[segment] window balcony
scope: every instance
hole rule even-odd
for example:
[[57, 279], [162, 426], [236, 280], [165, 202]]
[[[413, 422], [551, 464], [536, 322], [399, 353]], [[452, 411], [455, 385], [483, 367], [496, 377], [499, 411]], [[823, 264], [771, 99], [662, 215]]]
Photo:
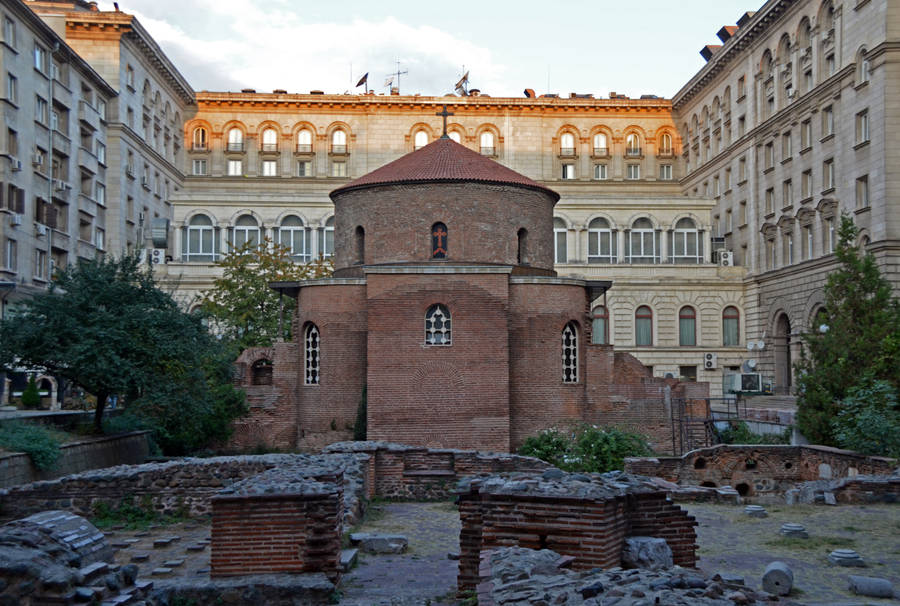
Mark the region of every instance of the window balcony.
[[481, 155], [488, 156], [494, 156], [496, 148], [494, 147], [488, 147], [482, 146], [481, 148], [480, 146], [480, 151]]
[[79, 120], [90, 127], [94, 130], [99, 130], [100, 126], [100, 116], [96, 109], [84, 100], [79, 100]]
[[625, 152], [626, 157], [639, 157], [643, 154], [641, 148], [627, 148]]
[[303, 154], [308, 154], [312, 153], [312, 144], [297, 144], [296, 149], [296, 153]]
[[191, 147], [191, 151], [196, 152], [204, 152], [208, 151], [208, 146], [205, 142], [201, 143], [194, 142]]
[[231, 152], [240, 152], [240, 153], [244, 152], [244, 146], [243, 142], [229, 142], [226, 147], [226, 151]]
[[348, 153], [348, 149], [346, 145], [339, 145], [335, 144], [331, 146], [331, 154], [338, 155], [345, 155]]
[[263, 143], [261, 146], [260, 151], [264, 153], [277, 153], [279, 150], [277, 143]]
[[671, 148], [669, 149], [663, 149], [658, 152], [658, 157], [663, 158], [673, 158], [674, 156], [674, 152]]
[[593, 147], [593, 157], [609, 157], [609, 149], [606, 147]]
[[573, 148], [561, 148], [560, 151], [560, 156], [565, 157], [574, 157], [575, 155], [575, 149]]

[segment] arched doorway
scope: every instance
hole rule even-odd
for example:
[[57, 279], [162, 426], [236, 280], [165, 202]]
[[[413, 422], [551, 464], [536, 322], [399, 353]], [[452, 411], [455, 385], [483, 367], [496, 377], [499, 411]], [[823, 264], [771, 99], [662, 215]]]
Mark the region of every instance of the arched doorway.
[[786, 313], [782, 313], [776, 318], [775, 329], [774, 346], [775, 368], [775, 384], [774, 389], [777, 394], [790, 394], [792, 386], [791, 329], [790, 321]]

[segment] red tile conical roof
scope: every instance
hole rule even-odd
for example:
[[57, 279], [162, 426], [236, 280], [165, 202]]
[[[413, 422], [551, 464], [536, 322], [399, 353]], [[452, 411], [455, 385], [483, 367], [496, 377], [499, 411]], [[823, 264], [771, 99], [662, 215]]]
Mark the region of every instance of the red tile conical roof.
[[332, 191], [331, 195], [357, 189], [380, 185], [408, 183], [473, 182], [491, 184], [514, 185], [539, 190], [552, 196], [557, 201], [560, 196], [554, 191], [541, 185], [529, 178], [455, 142], [451, 139], [442, 137], [427, 145], [379, 168]]

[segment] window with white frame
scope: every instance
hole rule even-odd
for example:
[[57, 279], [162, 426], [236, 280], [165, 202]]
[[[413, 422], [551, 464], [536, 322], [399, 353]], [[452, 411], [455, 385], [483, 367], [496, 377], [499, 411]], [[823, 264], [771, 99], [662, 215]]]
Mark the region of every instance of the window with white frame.
[[232, 230], [232, 245], [235, 250], [239, 250], [245, 246], [250, 247], [257, 247], [260, 243], [260, 230], [256, 219], [250, 215], [242, 215], [237, 220]]
[[859, 52], [858, 63], [859, 63], [858, 72], [858, 78], [857, 85], [867, 83], [870, 78], [870, 63], [865, 48]]
[[347, 177], [347, 163], [342, 161], [335, 161], [331, 163], [331, 177]]
[[567, 263], [567, 235], [568, 231], [565, 222], [559, 218], [554, 218], [553, 224], [554, 238], [554, 262], [557, 264], [563, 264]]
[[637, 134], [631, 133], [626, 136], [626, 142], [625, 152], [626, 156], [633, 157], [641, 155], [641, 151], [640, 140]]
[[652, 346], [653, 342], [653, 332], [652, 323], [653, 319], [652, 310], [647, 306], [639, 306], [635, 312], [635, 346]]
[[207, 174], [207, 159], [192, 159], [192, 175], [200, 176]]
[[679, 329], [679, 346], [696, 346], [696, 312], [694, 308], [690, 306], [685, 306], [680, 309], [678, 317]]
[[774, 146], [772, 142], [765, 144], [764, 153], [764, 169], [766, 170], [770, 169], [774, 167]]
[[593, 138], [593, 154], [596, 156], [607, 156], [609, 148], [608, 147], [608, 142], [607, 135], [603, 133], [596, 133]]
[[631, 180], [636, 180], [640, 179], [640, 164], [632, 163], [626, 165], [626, 179]]
[[35, 120], [41, 124], [45, 125], [49, 125], [49, 109], [47, 101], [43, 98], [39, 96], [36, 96], [35, 101]]
[[345, 131], [339, 129], [332, 132], [331, 149], [332, 154], [343, 154], [348, 152], [347, 144], [347, 136]]
[[588, 263], [616, 263], [616, 233], [611, 227], [609, 222], [604, 218], [595, 218], [589, 223], [588, 230]]
[[812, 143], [812, 136], [811, 119], [808, 119], [801, 122], [800, 129], [800, 146], [801, 152], [810, 148]]
[[592, 344], [609, 344], [609, 315], [608, 308], [601, 305], [592, 309]]
[[96, 146], [96, 153], [97, 159], [99, 163], [105, 165], [106, 163], [106, 145], [97, 141]]
[[792, 180], [788, 179], [783, 182], [783, 208], [791, 207], [793, 204], [793, 193]]
[[[671, 236], [670, 254], [672, 263], [679, 264], [694, 264], [702, 262], [702, 245], [700, 237], [700, 232], [692, 219], [685, 217], [677, 222]], [[726, 232], [731, 231], [730, 218], [730, 213], [726, 213]]]
[[560, 135], [560, 155], [565, 156], [575, 156], [575, 138], [573, 134], [567, 132]]
[[607, 165], [605, 164], [595, 164], [593, 170], [593, 178], [596, 180], [605, 180], [608, 178]]
[[491, 156], [495, 155], [495, 138], [493, 133], [489, 131], [481, 133], [480, 140], [480, 152], [482, 155]]
[[794, 243], [793, 232], [785, 232], [783, 236], [783, 242], [784, 248], [783, 253], [784, 265], [792, 265], [794, 262]]
[[650, 219], [644, 217], [635, 220], [627, 234], [628, 246], [627, 250], [628, 254], [628, 262], [633, 263], [657, 263], [659, 259], [658, 252], [658, 233], [655, 229]]
[[298, 216], [291, 215], [284, 218], [279, 226], [278, 235], [278, 241], [280, 245], [288, 249], [288, 253], [292, 260], [299, 262], [305, 262], [309, 261], [311, 256], [308, 244], [308, 231], [302, 220]]
[[227, 151], [232, 152], [243, 152], [243, 131], [235, 126], [228, 131], [227, 140]]
[[297, 153], [310, 153], [312, 150], [312, 135], [310, 130], [306, 129], [302, 129], [298, 132], [297, 139]]
[[561, 179], [568, 180], [575, 179], [575, 163], [563, 163], [561, 166]]
[[768, 214], [774, 213], [774, 205], [775, 197], [774, 188], [768, 188], [765, 193], [765, 213]]
[[9, 238], [6, 240], [5, 247], [4, 264], [6, 269], [13, 273], [17, 272], [17, 241]]
[[869, 141], [869, 119], [868, 110], [866, 109], [856, 114], [856, 142], [857, 144]]
[[740, 343], [740, 315], [738, 309], [733, 306], [726, 306], [722, 313], [723, 346], [738, 346]]
[[196, 215], [190, 219], [184, 231], [183, 250], [184, 260], [188, 262], [195, 261], [214, 261], [216, 250], [215, 228], [211, 219], [205, 215]]
[[835, 186], [834, 161], [832, 157], [823, 161], [823, 191], [827, 191], [833, 189]]
[[309, 177], [313, 176], [312, 162], [308, 160], [301, 160], [297, 162], [298, 169], [298, 173], [297, 173], [299, 177]]
[[324, 227], [319, 232], [319, 244], [318, 253], [325, 258], [334, 256], [334, 217], [330, 217], [326, 222]]
[[824, 248], [827, 253], [833, 253], [835, 245], [835, 223], [832, 217], [824, 218], [824, 227], [823, 231], [824, 241]]
[[808, 260], [813, 258], [813, 236], [812, 227], [810, 224], [806, 224], [801, 227], [802, 241], [802, 245], [804, 249], [803, 254], [804, 258]]
[[660, 174], [659, 176], [660, 180], [672, 180], [672, 164], [660, 164]]
[[658, 154], [665, 155], [671, 155], [673, 152], [672, 142], [672, 138], [670, 134], [665, 133], [660, 136], [659, 150]]
[[315, 324], [309, 323], [304, 330], [304, 363], [305, 361], [304, 382], [307, 385], [318, 385], [320, 382], [320, 337], [318, 328]]
[[830, 105], [822, 109], [822, 138], [834, 135], [834, 119], [833, 106]]
[[98, 205], [105, 206], [106, 204], [105, 191], [106, 193], [105, 185], [97, 182], [94, 188], [94, 198]]
[[262, 175], [268, 177], [277, 176], [277, 161], [271, 160], [264, 160], [262, 163]]
[[206, 129], [202, 127], [194, 128], [192, 135], [192, 149], [196, 151], [205, 151], [208, 147], [208, 133]]
[[868, 175], [864, 175], [856, 179], [856, 204], [857, 208], [867, 208], [869, 205], [869, 198]]
[[18, 79], [11, 73], [7, 72], [6, 85], [6, 98], [11, 104], [16, 105], [18, 104]]
[[262, 133], [262, 144], [261, 151], [266, 152], [274, 152], [278, 151], [278, 132], [273, 128], [266, 128]]
[[578, 334], [577, 325], [573, 322], [567, 323], [562, 332], [562, 379], [563, 383], [578, 383]]
[[414, 149], [417, 150], [423, 147], [428, 144], [428, 134], [424, 130], [420, 130], [415, 133], [414, 140]]
[[242, 160], [227, 160], [227, 176], [240, 176], [243, 174], [242, 165]]
[[788, 131], [782, 134], [782, 160], [790, 159], [792, 156], [792, 138], [791, 133], [792, 132]]
[[447, 307], [441, 304], [434, 304], [427, 309], [425, 316], [425, 345], [446, 346], [451, 345], [451, 316]]
[[813, 179], [812, 170], [808, 169], [802, 173], [801, 178], [801, 198], [805, 200], [812, 196], [813, 186]]
[[33, 65], [35, 69], [45, 74], [47, 73], [48, 66], [47, 61], [47, 50], [38, 44], [36, 43], [34, 47], [33, 59], [34, 59]]

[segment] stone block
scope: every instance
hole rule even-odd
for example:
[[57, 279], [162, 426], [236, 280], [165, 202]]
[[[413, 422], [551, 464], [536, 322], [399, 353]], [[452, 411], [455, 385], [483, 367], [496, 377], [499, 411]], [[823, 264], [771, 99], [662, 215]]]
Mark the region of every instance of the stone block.
[[376, 554], [385, 553], [402, 553], [406, 551], [408, 544], [408, 538], [402, 535], [370, 533], [354, 533], [350, 535], [351, 543], [358, 546], [363, 552]]
[[793, 585], [793, 572], [784, 562], [778, 561], [773, 561], [765, 569], [762, 579], [762, 583], [763, 589], [769, 593], [780, 596], [785, 596], [790, 593]]
[[888, 579], [851, 575], [848, 578], [850, 591], [855, 594], [879, 598], [890, 598], [894, 597], [894, 592], [892, 584]]
[[644, 568], [652, 570], [667, 569], [673, 567], [673, 558], [672, 551], [664, 539], [652, 537], [638, 537], [626, 537], [622, 555], [622, 566], [628, 568]]

